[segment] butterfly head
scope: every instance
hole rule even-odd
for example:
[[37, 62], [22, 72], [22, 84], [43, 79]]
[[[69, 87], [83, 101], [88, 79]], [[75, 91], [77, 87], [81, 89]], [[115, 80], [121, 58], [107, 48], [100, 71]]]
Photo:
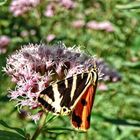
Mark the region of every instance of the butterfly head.
[[94, 67], [92, 64], [92, 66], [89, 70], [89, 74], [91, 78], [91, 84], [96, 85], [97, 84], [98, 76], [98, 69], [96, 65], [96, 63], [94, 63]]
[[90, 68], [91, 72], [92, 71], [98, 72], [98, 68], [96, 62], [94, 61]]

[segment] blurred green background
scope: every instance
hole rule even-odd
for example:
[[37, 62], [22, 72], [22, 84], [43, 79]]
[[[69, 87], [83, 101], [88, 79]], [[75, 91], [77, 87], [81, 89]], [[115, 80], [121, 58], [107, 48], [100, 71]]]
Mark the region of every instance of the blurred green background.
[[[23, 45], [31, 43], [39, 43], [54, 44], [60, 41], [64, 42], [68, 46], [80, 45], [82, 49], [91, 54], [102, 58], [121, 74], [122, 80], [116, 83], [106, 83], [109, 89], [105, 91], [97, 90], [96, 98], [94, 104], [92, 115], [91, 127], [87, 133], [81, 133], [61, 128], [72, 128], [68, 117], [59, 117], [49, 124], [50, 129], [46, 129], [38, 139], [45, 139], [45, 137], [49, 140], [53, 139], [82, 140], [136, 140], [140, 139], [140, 8], [140, 1], [136, 1], [126, 0], [76, 0], [68, 5], [64, 4], [61, 0], [55, 1], [41, 0], [35, 7], [33, 6], [24, 13], [18, 15], [14, 15], [14, 12], [10, 11], [12, 1], [5, 1], [5, 3], [0, 5], [0, 37], [5, 35], [10, 39], [10, 43], [5, 47], [6, 52], [0, 54], [0, 119], [6, 122], [10, 126], [25, 129], [27, 133], [34, 133], [36, 126], [33, 121], [24, 119], [19, 116], [17, 109], [15, 106], [17, 104], [13, 101], [9, 101], [7, 96], [9, 88], [14, 89], [14, 86], [11, 82], [9, 77], [2, 72], [2, 67], [4, 67], [6, 63], [6, 57]], [[106, 21], [110, 22], [113, 29], [109, 31], [104, 27], [100, 28], [94, 27], [94, 29], [86, 26], [89, 21], [95, 21], [99, 23]], [[0, 126], [0, 130], [4, 130], [11, 131], [16, 130], [5, 127], [1, 121]], [[125, 7], [121, 9], [118, 5]], [[75, 20], [80, 22], [76, 24]], [[49, 11], [50, 13], [44, 14]], [[25, 5], [22, 5], [21, 9]], [[136, 5], [139, 8], [135, 8]]]

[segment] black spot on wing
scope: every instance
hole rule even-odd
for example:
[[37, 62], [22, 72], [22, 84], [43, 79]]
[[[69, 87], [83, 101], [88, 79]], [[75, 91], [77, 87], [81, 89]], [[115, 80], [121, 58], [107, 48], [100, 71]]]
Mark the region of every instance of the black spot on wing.
[[84, 106], [86, 106], [87, 105], [87, 101], [86, 100], [82, 98], [81, 100], [81, 104]]
[[72, 117], [72, 122], [75, 122], [77, 125], [77, 127], [80, 127], [82, 123], [82, 120], [81, 119], [78, 115], [77, 116], [73, 110]]
[[44, 94], [45, 96], [45, 94], [51, 99], [53, 100], [51, 101], [55, 101], [54, 97], [54, 93], [51, 85], [49, 86], [40, 93], [40, 94]]
[[50, 105], [52, 104], [50, 104], [43, 99], [39, 97], [38, 98], [38, 102], [40, 102], [43, 107], [44, 105], [45, 109], [47, 109], [48, 111], [55, 112], [55, 108]]
[[67, 111], [66, 110], [66, 108], [63, 108], [63, 112]]

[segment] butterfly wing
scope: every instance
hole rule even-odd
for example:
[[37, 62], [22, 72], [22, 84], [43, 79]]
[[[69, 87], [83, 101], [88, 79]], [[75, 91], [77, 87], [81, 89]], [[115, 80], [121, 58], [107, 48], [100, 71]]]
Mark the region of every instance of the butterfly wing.
[[51, 112], [55, 114], [67, 115], [73, 110], [75, 106], [87, 89], [93, 80], [93, 74], [95, 78], [96, 77], [95, 74], [97, 73], [89, 72], [85, 72], [87, 73], [76, 74], [71, 77], [60, 81], [49, 86], [41, 92], [38, 98], [38, 100], [44, 108]]
[[90, 127], [90, 118], [93, 104], [96, 90], [96, 84], [95, 86], [91, 85], [90, 85], [79, 101], [75, 107], [72, 113], [72, 117], [71, 115], [72, 119], [71, 117], [72, 124], [74, 127], [79, 129], [85, 131]]

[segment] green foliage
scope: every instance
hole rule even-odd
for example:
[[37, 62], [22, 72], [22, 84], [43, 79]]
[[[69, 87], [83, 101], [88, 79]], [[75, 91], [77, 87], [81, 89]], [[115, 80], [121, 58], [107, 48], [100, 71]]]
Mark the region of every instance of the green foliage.
[[0, 120], [0, 124], [7, 128], [14, 130], [18, 133], [23, 136], [25, 136], [25, 132], [21, 129], [20, 128], [12, 127], [7, 124], [2, 120]]
[[[16, 139], [21, 140], [29, 137], [29, 133], [32, 134], [35, 130], [35, 126], [34, 122], [19, 117], [18, 111], [14, 108], [15, 104], [7, 97], [8, 88], [14, 88], [14, 84], [12, 84], [9, 78], [1, 71], [6, 62], [6, 57], [17, 49], [19, 49], [22, 45], [30, 43], [48, 43], [46, 37], [50, 34], [55, 34], [56, 38], [48, 44], [53, 44], [59, 41], [63, 41], [68, 46], [80, 45], [83, 50], [93, 55], [101, 57], [111, 64], [113, 68], [117, 69], [120, 73], [122, 77], [122, 81], [115, 83], [105, 83], [108, 87], [108, 91], [97, 91], [96, 99], [94, 104], [91, 123], [91, 127], [87, 133], [80, 133], [74, 130], [70, 125], [70, 119], [67, 117], [59, 117], [55, 119], [50, 119], [49, 125], [43, 128], [42, 135], [37, 139], [41, 140], [47, 138], [48, 140], [55, 139], [62, 140], [60, 139], [87, 140], [95, 139], [100, 140], [135, 140], [140, 139], [140, 69], [140, 36], [139, 38], [140, 30], [140, 22], [139, 9], [136, 10], [134, 6], [139, 7], [136, 3], [129, 3], [129, 0], [97, 0], [95, 1], [77, 0], [76, 8], [69, 9], [62, 8], [59, 4], [56, 8], [56, 14], [52, 17], [45, 17], [44, 14], [45, 6], [50, 2], [46, 0], [41, 2], [37, 7], [19, 17], [14, 17], [9, 10], [9, 8], [11, 1], [0, 1], [0, 35], [6, 35], [10, 37], [11, 41], [6, 53], [7, 54], [0, 54], [0, 109], [1, 113], [0, 118], [6, 122], [0, 120], [0, 139], [5, 140], [11, 139], [16, 140]], [[95, 20], [99, 22], [104, 21], [109, 21], [113, 24], [114, 32], [106, 32], [102, 30], [92, 30], [84, 27], [80, 28], [75, 28], [71, 25], [73, 21], [78, 20], [80, 16], [87, 24], [88, 21]], [[118, 5], [124, 6], [119, 8]], [[35, 35], [31, 33], [35, 31]], [[27, 35], [22, 35], [27, 32]], [[24, 130], [26, 126], [26, 133]]]
[[124, 5], [117, 5], [117, 8], [124, 10], [129, 10], [140, 9], [140, 2], [139, 1], [135, 1]]
[[24, 138], [17, 134], [13, 132], [8, 131], [0, 130], [0, 139], [5, 140], [10, 140], [8, 139], [17, 140], [26, 140]]

